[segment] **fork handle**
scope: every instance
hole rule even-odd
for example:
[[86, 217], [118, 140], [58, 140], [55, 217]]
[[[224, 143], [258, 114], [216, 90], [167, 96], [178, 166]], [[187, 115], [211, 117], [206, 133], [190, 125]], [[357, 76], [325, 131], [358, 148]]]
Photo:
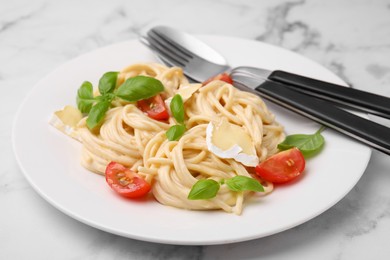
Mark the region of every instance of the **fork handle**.
[[390, 119], [390, 98], [375, 94], [327, 82], [318, 80], [295, 74], [278, 70], [271, 73], [268, 79], [288, 85], [298, 91], [337, 103], [363, 111]]
[[255, 89], [260, 95], [280, 105], [296, 112], [335, 130], [347, 135], [376, 149], [390, 155], [390, 129], [382, 125], [355, 115], [337, 107], [327, 101], [318, 99], [298, 92], [282, 84], [271, 81], [266, 81]]

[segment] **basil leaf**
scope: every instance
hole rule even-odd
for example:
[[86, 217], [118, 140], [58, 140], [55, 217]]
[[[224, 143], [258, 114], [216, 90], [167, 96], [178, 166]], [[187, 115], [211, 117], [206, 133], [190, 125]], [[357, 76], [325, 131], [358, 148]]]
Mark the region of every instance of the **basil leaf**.
[[278, 145], [278, 149], [282, 150], [286, 150], [291, 148], [293, 147], [297, 147], [302, 153], [305, 157], [309, 157], [314, 155], [321, 150], [325, 142], [325, 141], [324, 137], [320, 134], [323, 129], [324, 128], [320, 128], [316, 133], [312, 134], [296, 134], [287, 136], [283, 142], [279, 144]]
[[101, 95], [104, 95], [108, 93], [112, 93], [114, 90], [115, 89], [117, 80], [118, 72], [107, 72], [100, 78], [98, 88]]
[[264, 192], [264, 189], [260, 182], [255, 179], [249, 177], [243, 176], [236, 176], [234, 177], [229, 179], [225, 181], [226, 184], [230, 190], [235, 191], [251, 191]]
[[193, 200], [197, 200], [210, 199], [215, 197], [220, 187], [219, 183], [217, 181], [210, 179], [203, 179], [198, 181], [193, 185], [193, 186], [188, 195], [188, 199]]
[[132, 102], [141, 100], [146, 99], [152, 97], [161, 92], [164, 91], [164, 87], [162, 83], [158, 80], [154, 78], [145, 76], [136, 76], [128, 79], [116, 90], [115, 95], [127, 101]]
[[114, 95], [116, 94], [110, 93], [106, 93], [108, 94], [97, 96], [95, 98], [96, 102], [105, 101], [109, 102], [110, 104], [116, 96]]
[[180, 139], [180, 138], [184, 133], [186, 129], [184, 125], [173, 125], [167, 130], [166, 135], [168, 140], [171, 141], [175, 141]]
[[91, 83], [87, 81], [83, 82], [83, 83], [78, 90], [77, 95], [76, 101], [78, 109], [83, 113], [89, 113], [93, 104], [95, 101], [93, 94], [93, 87]]
[[182, 97], [178, 94], [176, 94], [172, 99], [170, 104], [170, 108], [173, 116], [175, 118], [178, 123], [183, 124], [184, 122], [184, 106]]
[[95, 104], [90, 111], [90, 112], [86, 121], [88, 129], [92, 129], [94, 128], [101, 123], [104, 118], [106, 113], [108, 110], [110, 106], [110, 102], [104, 100]]

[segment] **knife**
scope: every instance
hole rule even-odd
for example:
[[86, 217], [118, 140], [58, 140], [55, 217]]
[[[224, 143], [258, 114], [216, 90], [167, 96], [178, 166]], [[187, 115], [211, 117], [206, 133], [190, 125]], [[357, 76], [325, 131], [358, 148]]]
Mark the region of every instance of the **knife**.
[[[250, 76], [251, 72], [247, 70], [234, 68], [230, 72], [234, 82], [234, 86], [238, 87], [240, 83], [245, 90], [254, 92], [281, 105], [302, 115], [312, 119], [338, 131], [350, 136], [372, 147], [390, 155], [390, 128], [381, 125], [348, 112], [336, 106], [328, 101], [319, 99], [297, 91], [286, 84], [275, 81], [270, 77], [272, 73], [268, 73], [265, 78]], [[166, 27], [158, 27], [150, 30], [147, 37], [142, 41], [162, 58], [163, 62], [170, 66], [181, 66], [188, 77], [196, 81], [202, 82], [212, 76], [227, 70], [229, 70], [229, 66], [220, 59], [213, 59], [222, 56], [192, 36], [176, 31]], [[337, 86], [340, 88], [346, 88], [342, 86]], [[214, 57], [211, 61], [209, 57]]]
[[272, 71], [260, 68], [242, 66], [234, 69], [233, 73], [245, 71], [247, 75], [252, 77], [280, 83], [297, 91], [309, 95], [335, 103], [347, 108], [352, 108], [356, 110], [376, 115], [390, 119], [390, 98], [372, 93], [319, 80], [292, 73], [280, 70]]
[[390, 128], [351, 113], [345, 110], [339, 108], [330, 102], [313, 97], [309, 98], [306, 94], [301, 93], [281, 83], [270, 80], [266, 80], [259, 82], [258, 78], [256, 79], [241, 74], [237, 74], [233, 76], [235, 87], [245, 91], [249, 90], [279, 105], [326, 126], [362, 142], [386, 154], [390, 155]]
[[168, 63], [172, 66], [179, 66], [184, 68], [185, 74], [195, 81], [202, 81], [225, 71], [241, 71], [249, 72], [259, 78], [283, 84], [296, 90], [337, 104], [390, 119], [390, 98], [359, 90], [307, 77], [280, 70], [273, 71], [269, 71], [265, 69], [249, 67], [241, 67], [232, 69], [222, 55], [195, 37], [170, 27], [164, 26], [156, 26], [148, 31], [147, 36], [141, 37], [141, 41], [157, 53], [159, 57], [163, 57], [163, 61]]

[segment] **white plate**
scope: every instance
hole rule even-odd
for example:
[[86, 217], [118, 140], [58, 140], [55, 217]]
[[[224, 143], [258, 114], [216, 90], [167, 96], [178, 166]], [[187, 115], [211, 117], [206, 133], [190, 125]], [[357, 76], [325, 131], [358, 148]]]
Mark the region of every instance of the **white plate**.
[[[304, 177], [292, 185], [278, 186], [273, 193], [245, 207], [241, 217], [221, 211], [189, 211], [163, 206], [156, 202], [134, 202], [119, 198], [108, 188], [103, 177], [89, 172], [79, 165], [80, 144], [61, 133], [48, 124], [52, 112], [68, 104], [75, 104], [76, 91], [83, 81], [88, 80], [96, 84], [103, 73], [112, 70], [119, 70], [127, 65], [144, 61], [155, 61], [154, 57], [148, 49], [135, 40], [120, 43], [96, 50], [68, 62], [37, 83], [21, 107], [14, 122], [13, 133], [14, 148], [17, 160], [26, 178], [37, 192], [54, 206], [66, 214], [82, 222], [102, 230], [126, 237], [147, 241], [172, 244], [198, 245], [230, 243], [258, 238], [286, 230], [305, 222], [320, 214], [332, 206], [345, 196], [357, 182], [365, 170], [372, 151], [365, 146], [330, 130], [323, 131], [327, 145], [319, 155], [307, 161]], [[202, 39], [221, 52], [233, 66], [243, 65], [258, 66], [271, 69], [282, 69], [342, 84], [342, 80], [318, 64], [292, 52], [262, 43], [243, 39], [215, 36], [201, 36]], [[287, 133], [312, 133], [320, 127], [315, 123], [274, 105], [268, 104], [279, 120], [285, 126]]]

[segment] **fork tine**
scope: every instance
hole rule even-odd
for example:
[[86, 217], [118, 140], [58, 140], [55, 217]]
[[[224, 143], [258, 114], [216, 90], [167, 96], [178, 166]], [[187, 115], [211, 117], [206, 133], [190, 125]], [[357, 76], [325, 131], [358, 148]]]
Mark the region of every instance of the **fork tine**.
[[152, 29], [148, 32], [148, 36], [158, 43], [168, 52], [176, 56], [178, 60], [182, 60], [184, 64], [184, 62], [188, 63], [195, 57], [186, 50], [182, 50], [184, 49], [174, 42], [173, 43], [170, 39], [163, 36], [159, 33]]
[[182, 60], [181, 58], [177, 56], [173, 53], [168, 50], [153, 38], [149, 37], [144, 37], [144, 41], [146, 39], [148, 42], [150, 47], [155, 50], [158, 55], [163, 59], [163, 61], [167, 63], [171, 66], [175, 66], [184, 67], [187, 62], [187, 61]]
[[174, 61], [173, 61], [171, 57], [166, 57], [164, 53], [163, 55], [160, 51], [156, 50], [156, 47], [151, 45], [148, 38], [144, 36], [143, 36], [141, 40], [145, 45], [155, 53], [157, 59], [159, 59], [159, 61], [165, 64], [170, 67], [175, 67], [182, 66], [182, 65]]
[[187, 57], [184, 57], [173, 48], [172, 48], [169, 46], [163, 41], [151, 34], [148, 34], [148, 37], [150, 41], [151, 45], [156, 47], [158, 51], [158, 53], [161, 53], [165, 55], [166, 56], [168, 56], [176, 62], [183, 66], [184, 65], [188, 63], [189, 61]]
[[159, 41], [166, 47], [180, 55], [184, 58], [191, 59], [194, 57], [194, 54], [190, 51], [185, 48], [184, 48], [179, 44], [171, 39], [166, 37], [165, 35], [160, 33], [154, 29], [152, 28], [148, 33], [149, 36], [154, 37]]
[[[167, 31], [160, 27], [149, 29], [146, 36], [140, 38], [150, 49], [152, 49], [162, 62], [169, 66], [175, 66], [183, 68], [183, 70], [186, 76], [194, 81], [201, 82], [209, 78], [225, 71], [229, 68], [219, 55], [214, 53], [216, 52], [201, 43], [200, 46], [207, 47], [202, 49], [202, 51], [198, 56], [197, 48], [192, 48], [194, 42], [198, 42], [189, 37], [186, 37], [168, 30]], [[207, 58], [211, 52], [212, 57], [217, 57], [218, 64]]]

